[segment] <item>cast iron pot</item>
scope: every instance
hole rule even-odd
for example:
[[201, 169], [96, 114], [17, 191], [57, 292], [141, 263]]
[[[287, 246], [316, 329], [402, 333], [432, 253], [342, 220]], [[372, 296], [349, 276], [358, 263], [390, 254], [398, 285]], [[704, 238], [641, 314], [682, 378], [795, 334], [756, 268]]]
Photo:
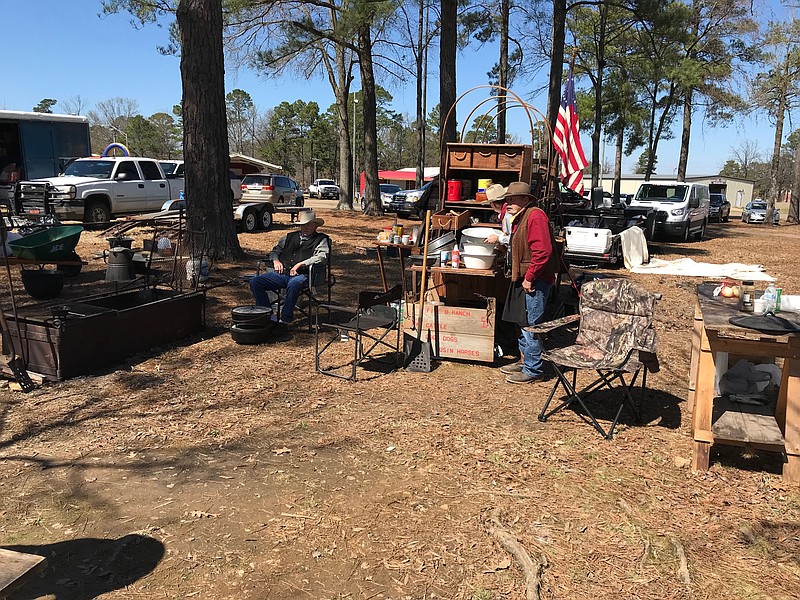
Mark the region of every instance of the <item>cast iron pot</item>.
[[117, 247], [123, 247], [131, 250], [134, 239], [129, 237], [110, 237], [105, 239], [109, 242], [109, 248], [113, 249]]
[[24, 288], [31, 297], [41, 300], [49, 300], [57, 297], [63, 289], [64, 279], [63, 273], [56, 270], [35, 269], [29, 270], [22, 269], [22, 280]]
[[271, 321], [272, 309], [268, 307], [249, 305], [251, 306], [242, 306], [234, 307], [231, 312], [231, 316], [233, 324], [245, 324], [256, 325], [265, 328], [271, 328]]
[[231, 326], [230, 331], [232, 339], [238, 344], [243, 344], [248, 345], [264, 343], [269, 338], [270, 329], [257, 325], [246, 323], [236, 323]]

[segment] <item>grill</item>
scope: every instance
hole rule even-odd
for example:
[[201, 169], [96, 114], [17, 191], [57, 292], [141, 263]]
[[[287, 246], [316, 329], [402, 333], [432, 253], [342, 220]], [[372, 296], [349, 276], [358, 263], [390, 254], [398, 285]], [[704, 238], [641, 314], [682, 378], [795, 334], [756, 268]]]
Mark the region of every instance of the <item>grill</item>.
[[15, 189], [15, 212], [40, 215], [53, 214], [52, 207], [47, 182], [18, 182]]

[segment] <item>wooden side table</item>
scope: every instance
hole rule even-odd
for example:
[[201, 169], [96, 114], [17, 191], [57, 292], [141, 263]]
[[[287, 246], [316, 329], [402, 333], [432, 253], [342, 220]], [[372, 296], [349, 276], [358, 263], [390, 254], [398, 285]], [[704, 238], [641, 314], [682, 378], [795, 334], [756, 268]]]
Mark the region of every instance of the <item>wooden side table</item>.
[[[741, 445], [785, 453], [786, 459], [783, 470], [783, 480], [800, 485], [800, 334], [772, 335], [729, 324], [729, 317], [739, 315], [736, 300], [713, 296], [714, 284], [698, 285], [692, 347], [688, 404], [692, 413], [693, 469], [703, 471], [708, 470], [711, 446], [715, 443]], [[715, 379], [717, 354], [723, 352], [745, 357], [782, 358], [783, 362], [780, 390], [774, 414], [762, 407], [736, 404], [721, 398], [715, 399]]]

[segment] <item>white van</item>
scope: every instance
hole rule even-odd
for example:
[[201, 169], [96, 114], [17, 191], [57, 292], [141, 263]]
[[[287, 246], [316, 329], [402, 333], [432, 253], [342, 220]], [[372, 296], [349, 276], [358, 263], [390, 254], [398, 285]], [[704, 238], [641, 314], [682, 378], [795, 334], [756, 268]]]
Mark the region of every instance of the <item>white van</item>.
[[634, 198], [630, 202], [628, 206], [642, 208], [652, 208], [656, 210], [656, 232], [674, 236], [686, 241], [693, 235], [698, 241], [703, 239], [709, 218], [710, 204], [710, 195], [708, 185], [698, 183], [671, 181], [653, 181], [642, 183]]

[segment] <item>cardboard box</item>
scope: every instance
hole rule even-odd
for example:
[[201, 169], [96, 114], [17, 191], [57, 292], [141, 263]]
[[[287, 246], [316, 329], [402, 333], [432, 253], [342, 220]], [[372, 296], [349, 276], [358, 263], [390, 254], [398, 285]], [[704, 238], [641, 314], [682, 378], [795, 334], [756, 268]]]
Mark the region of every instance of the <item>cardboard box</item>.
[[461, 229], [469, 224], [469, 211], [465, 210], [459, 211], [450, 209], [436, 212], [432, 216], [431, 227], [441, 229], [452, 230], [456, 231]]

